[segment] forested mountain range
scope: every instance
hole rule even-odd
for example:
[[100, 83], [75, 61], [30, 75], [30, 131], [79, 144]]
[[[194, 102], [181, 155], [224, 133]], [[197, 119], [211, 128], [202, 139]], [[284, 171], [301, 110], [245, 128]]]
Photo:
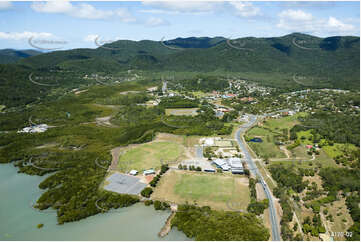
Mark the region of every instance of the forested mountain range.
[[31, 49], [25, 50], [4, 49], [0, 50], [0, 64], [14, 63], [23, 58], [27, 58], [28, 57], [37, 55], [42, 54], [42, 52], [35, 50]]
[[[284, 86], [302, 86], [314, 88], [323, 87], [359, 90], [360, 74], [360, 38], [351, 36], [338, 36], [323, 38], [302, 34], [294, 33], [282, 37], [266, 38], [257, 38], [251, 37], [228, 40], [222, 37], [209, 38], [205, 37], [178, 38], [173, 40], [163, 41], [155, 41], [145, 40], [139, 41], [121, 40], [92, 49], [86, 48], [51, 52], [20, 59], [14, 64], [0, 65], [0, 85], [5, 91], [0, 98], [0, 104], [5, 103], [9, 105], [12, 101], [8, 99], [23, 99], [31, 88], [27, 76], [33, 72], [51, 73], [55, 71], [79, 73], [95, 73], [116, 74], [122, 71], [131, 70], [142, 70], [154, 72], [164, 72], [169, 71], [180, 72], [217, 73], [221, 75], [227, 73], [238, 73], [238, 76], [257, 81], [265, 85]], [[32, 92], [28, 94], [36, 96], [36, 92]], [[32, 96], [26, 96], [32, 100]], [[13, 93], [21, 94], [20, 96]]]

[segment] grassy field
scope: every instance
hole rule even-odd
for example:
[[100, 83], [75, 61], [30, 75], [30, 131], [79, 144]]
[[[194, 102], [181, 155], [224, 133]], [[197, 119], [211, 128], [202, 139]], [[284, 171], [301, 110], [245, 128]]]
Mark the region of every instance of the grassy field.
[[[334, 221], [335, 222], [331, 222], [329, 221], [327, 222], [331, 231], [337, 232], [340, 231], [347, 231], [347, 230], [352, 224], [352, 219], [347, 208], [345, 204], [345, 198], [341, 198], [340, 200], [336, 201], [331, 204], [327, 204], [326, 207], [327, 208], [329, 212], [328, 214], [332, 214]], [[339, 236], [340, 237], [334, 237], [334, 240], [339, 241], [345, 240], [346, 239], [342, 236], [343, 237]], [[339, 214], [339, 216], [336, 215]]]
[[179, 158], [183, 152], [184, 148], [183, 146], [175, 142], [163, 141], [158, 142], [153, 142], [139, 145], [126, 151], [121, 155], [119, 160], [118, 165], [121, 171], [128, 171], [134, 169], [140, 171], [152, 168], [156, 169], [160, 168], [161, 164], [161, 160], [167, 162]]
[[194, 116], [198, 114], [196, 111], [199, 109], [197, 108], [174, 108], [172, 109], [170, 108], [165, 110], [166, 115], [179, 115]]
[[323, 167], [337, 167], [337, 165], [334, 160], [327, 155], [323, 150], [320, 150], [320, 154], [316, 156], [314, 160], [310, 160], [313, 158], [311, 156], [307, 155], [306, 150], [306, 148], [300, 146], [293, 150], [293, 151], [297, 150], [298, 153], [299, 151], [299, 156], [297, 157], [301, 157], [305, 159], [304, 160], [286, 161], [271, 161], [270, 164], [294, 165], [297, 167], [304, 168], [308, 168], [317, 167], [321, 165]]
[[322, 147], [322, 148], [329, 157], [334, 158], [337, 156], [342, 155], [346, 152], [354, 150], [357, 150], [357, 148], [355, 145], [351, 144], [342, 144], [336, 143], [332, 146], [326, 146]]
[[157, 186], [152, 196], [152, 199], [173, 202], [179, 204], [187, 202], [190, 203], [196, 203], [201, 206], [209, 206], [215, 209], [224, 210], [230, 210], [234, 209], [239, 210], [246, 210], [247, 206], [250, 201], [250, 198], [248, 186], [248, 179], [241, 176], [235, 176], [227, 174], [210, 174], [186, 171], [172, 170], [164, 175]]
[[201, 98], [206, 96], [210, 94], [209, 93], [205, 93], [201, 91], [196, 91], [192, 92], [193, 95], [198, 98]]
[[306, 130], [308, 131], [303, 131], [297, 132], [297, 137], [301, 142], [301, 144], [309, 145], [313, 145], [313, 143], [312, 139], [313, 135], [311, 134], [311, 130]]
[[254, 127], [247, 132], [247, 136], [251, 138], [256, 137], [254, 136], [261, 137], [263, 141], [264, 142], [258, 143], [250, 142], [248, 143], [249, 145], [252, 149], [258, 156], [267, 156], [270, 158], [285, 158], [286, 156], [279, 148], [278, 146], [274, 144], [274, 133], [270, 131], [260, 127]]
[[299, 117], [303, 117], [307, 114], [300, 112], [302, 113], [297, 113], [296, 115], [284, 117], [277, 119], [270, 119], [264, 122], [264, 125], [274, 131], [278, 132], [282, 131], [280, 130], [286, 128], [290, 129], [295, 125], [300, 123], [298, 120]]

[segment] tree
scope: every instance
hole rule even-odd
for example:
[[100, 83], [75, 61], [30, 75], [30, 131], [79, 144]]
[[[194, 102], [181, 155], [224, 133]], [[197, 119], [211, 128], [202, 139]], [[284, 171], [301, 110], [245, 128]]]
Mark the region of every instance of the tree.
[[144, 188], [141, 192], [141, 195], [144, 197], [149, 198], [152, 193], [153, 193], [153, 189], [149, 187]]
[[168, 164], [163, 164], [162, 166], [161, 164], [161, 169], [160, 173], [161, 175], [165, 173], [169, 168]]
[[298, 227], [298, 224], [296, 222], [293, 227], [293, 230], [296, 231], [297, 231]]
[[151, 200], [147, 200], [144, 202], [145, 206], [149, 206], [153, 204], [153, 201]]
[[157, 200], [153, 202], [154, 208], [156, 210], [162, 210], [163, 208], [162, 203], [159, 201]]
[[244, 168], [246, 169], [244, 169], [244, 174], [248, 177], [250, 177], [250, 173], [249, 169]]

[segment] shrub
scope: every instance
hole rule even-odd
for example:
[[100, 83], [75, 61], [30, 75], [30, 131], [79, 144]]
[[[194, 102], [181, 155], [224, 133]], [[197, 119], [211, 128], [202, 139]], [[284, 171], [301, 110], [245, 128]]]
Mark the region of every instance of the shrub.
[[145, 206], [149, 206], [153, 204], [153, 201], [151, 200], [147, 200], [144, 202]]
[[156, 210], [161, 210], [162, 208], [163, 207], [161, 202], [156, 200], [156, 202], [155, 200], [153, 204], [155, 209]]
[[168, 164], [163, 164], [161, 167], [160, 175], [161, 173], [161, 175], [165, 173], [169, 168]]
[[141, 192], [141, 195], [144, 197], [149, 198], [152, 193], [153, 193], [153, 189], [149, 187], [144, 188]]
[[170, 205], [166, 202], [162, 202], [162, 205], [164, 209], [170, 208]]

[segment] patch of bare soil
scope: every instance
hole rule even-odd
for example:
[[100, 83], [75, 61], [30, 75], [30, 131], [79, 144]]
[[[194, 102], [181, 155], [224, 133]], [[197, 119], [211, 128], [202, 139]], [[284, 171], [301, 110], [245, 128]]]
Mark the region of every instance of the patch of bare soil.
[[125, 92], [121, 92], [118, 94], [124, 95], [132, 93], [139, 93], [142, 91], [123, 91]]
[[78, 95], [84, 92], [87, 92], [89, 90], [87, 89], [83, 90], [77, 91], [76, 90], [75, 95]]
[[35, 147], [36, 149], [49, 148], [54, 147], [58, 145], [57, 143], [47, 143], [49, 144], [45, 144], [40, 146]]
[[257, 183], [256, 185], [257, 199], [259, 201], [267, 198], [266, 197], [266, 196], [263, 188], [261, 183]]
[[118, 165], [119, 156], [122, 148], [124, 147], [121, 146], [119, 147], [117, 147], [111, 150], [112, 158], [112, 160], [110, 168], [112, 170], [116, 170]]
[[110, 120], [112, 116], [105, 116], [107, 117], [96, 118], [96, 124], [101, 126], [114, 127], [116, 126], [112, 124], [111, 125]]
[[281, 151], [282, 150], [288, 159], [289, 158], [292, 156], [292, 155], [288, 149], [284, 146], [281, 146], [279, 147]]

